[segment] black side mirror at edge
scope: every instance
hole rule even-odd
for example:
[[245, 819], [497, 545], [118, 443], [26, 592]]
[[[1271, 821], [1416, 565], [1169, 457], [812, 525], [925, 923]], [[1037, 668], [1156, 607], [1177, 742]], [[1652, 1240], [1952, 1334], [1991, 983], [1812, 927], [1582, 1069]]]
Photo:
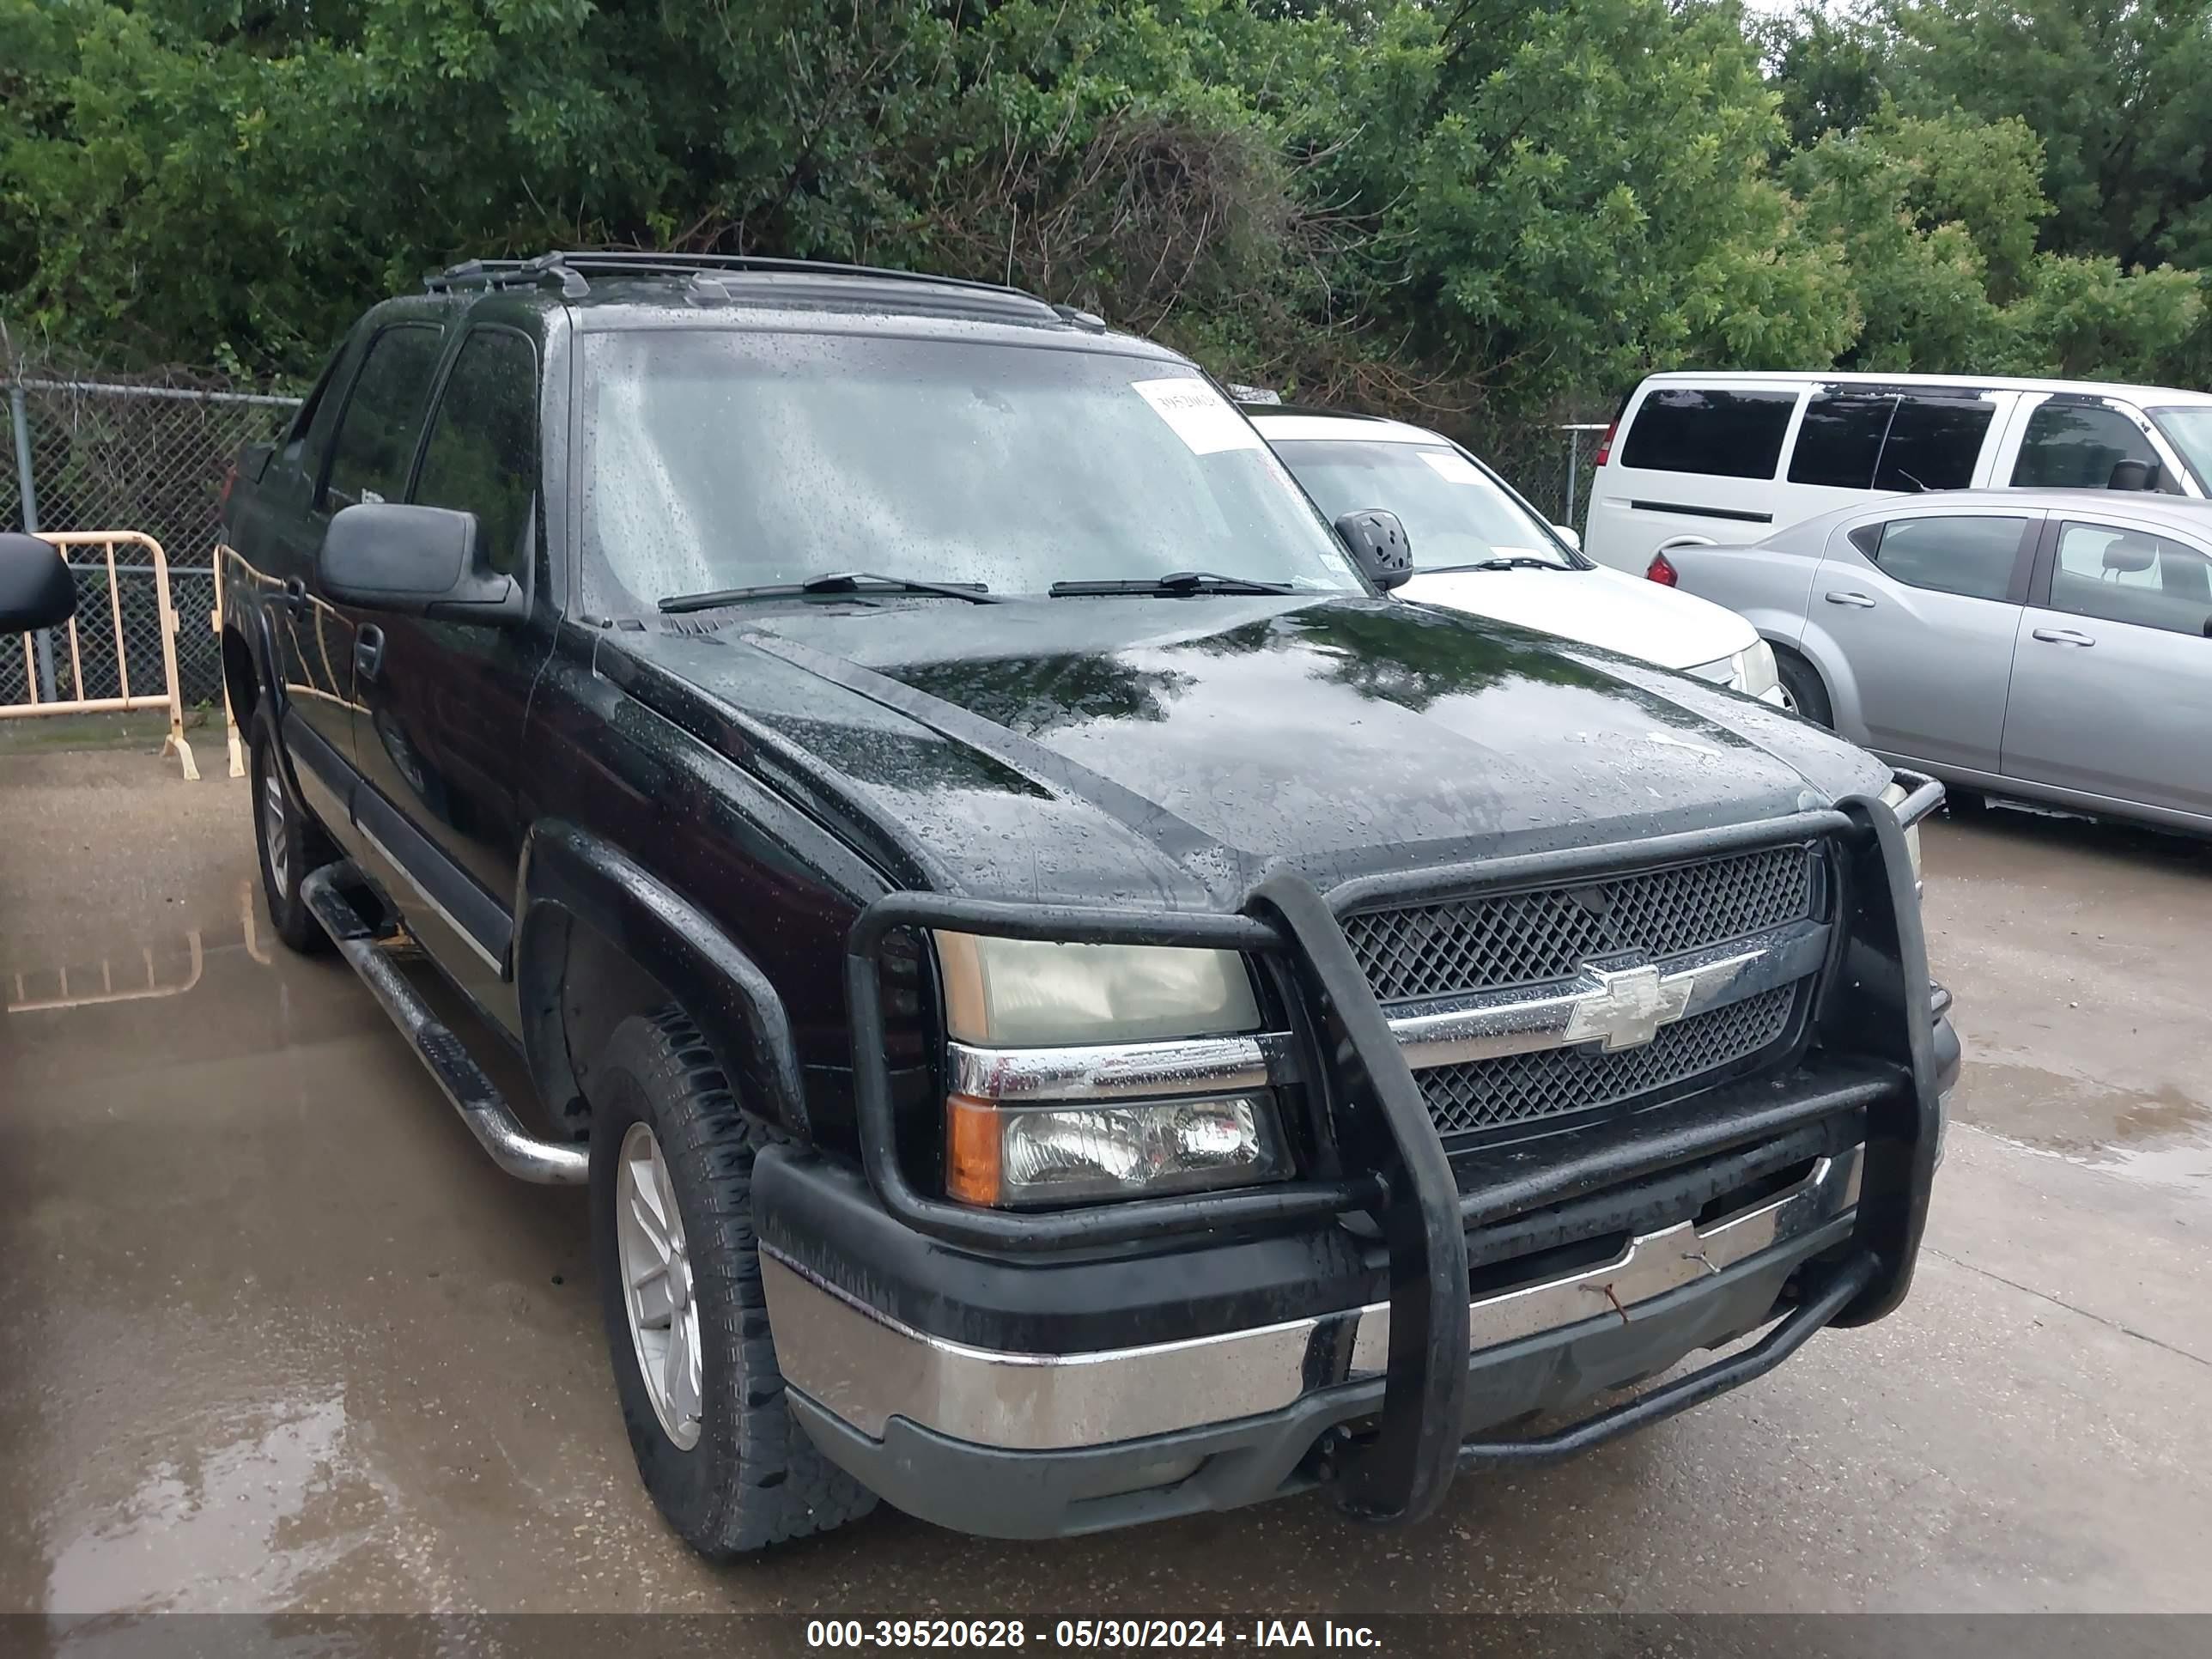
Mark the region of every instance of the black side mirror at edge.
[[55, 546], [34, 536], [17, 533], [0, 534], [0, 634], [54, 628], [69, 621], [76, 609], [76, 580]]
[[1373, 508], [1350, 511], [1334, 520], [1334, 527], [1363, 573], [1379, 588], [1387, 592], [1404, 584], [1413, 574], [1409, 540], [1400, 520], [1389, 510]]

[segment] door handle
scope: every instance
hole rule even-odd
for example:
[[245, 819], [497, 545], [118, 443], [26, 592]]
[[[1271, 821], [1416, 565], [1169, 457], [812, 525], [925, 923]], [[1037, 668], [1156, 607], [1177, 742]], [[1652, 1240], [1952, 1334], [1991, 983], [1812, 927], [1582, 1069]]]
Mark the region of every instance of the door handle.
[[1825, 598], [1828, 603], [1861, 608], [1874, 608], [1875, 601], [1869, 596], [1860, 592], [1846, 591], [1839, 592], [1832, 591], [1826, 593]]
[[2082, 647], [2093, 647], [2095, 641], [2093, 637], [2075, 630], [2068, 629], [2036, 629], [2032, 631], [2032, 637], [2039, 641]]
[[354, 656], [357, 678], [366, 682], [374, 682], [380, 673], [385, 646], [385, 637], [380, 629], [373, 623], [361, 626], [357, 632]]

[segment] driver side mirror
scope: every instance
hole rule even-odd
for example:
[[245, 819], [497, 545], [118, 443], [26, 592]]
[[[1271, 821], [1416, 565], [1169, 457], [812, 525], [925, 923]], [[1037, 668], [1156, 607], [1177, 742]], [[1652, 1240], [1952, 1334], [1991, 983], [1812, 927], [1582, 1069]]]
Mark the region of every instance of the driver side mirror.
[[2114, 464], [2109, 475], [2107, 489], [2117, 491], [2151, 491], [2160, 489], [2162, 469], [2158, 464], [2137, 459], [2123, 459]]
[[364, 502], [345, 507], [334, 517], [316, 559], [317, 582], [329, 599], [362, 608], [443, 620], [505, 626], [519, 623], [527, 615], [528, 592], [514, 577], [491, 570], [479, 550], [476, 514], [416, 504]]
[[1550, 527], [1554, 534], [1568, 547], [1578, 552], [1582, 550], [1582, 541], [1578, 532], [1571, 526], [1562, 524], [1553, 524]]
[[1334, 527], [1361, 570], [1378, 588], [1386, 592], [1405, 584], [1413, 574], [1409, 542], [1401, 523], [1395, 514], [1382, 508], [1349, 511], [1334, 520]]
[[33, 631], [58, 626], [70, 621], [76, 608], [76, 579], [57, 548], [37, 537], [17, 533], [0, 533], [0, 632]]

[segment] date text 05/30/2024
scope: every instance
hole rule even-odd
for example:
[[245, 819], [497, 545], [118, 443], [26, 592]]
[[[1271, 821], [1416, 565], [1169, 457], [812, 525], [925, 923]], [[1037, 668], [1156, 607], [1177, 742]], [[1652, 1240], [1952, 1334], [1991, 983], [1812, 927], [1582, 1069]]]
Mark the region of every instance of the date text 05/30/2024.
[[1060, 1619], [1054, 1620], [927, 1618], [906, 1620], [811, 1620], [805, 1626], [805, 1645], [816, 1649], [1012, 1649], [1034, 1645], [1057, 1649], [1302, 1648], [1376, 1650], [1382, 1644], [1370, 1626], [1302, 1619], [1231, 1620], [1218, 1619]]

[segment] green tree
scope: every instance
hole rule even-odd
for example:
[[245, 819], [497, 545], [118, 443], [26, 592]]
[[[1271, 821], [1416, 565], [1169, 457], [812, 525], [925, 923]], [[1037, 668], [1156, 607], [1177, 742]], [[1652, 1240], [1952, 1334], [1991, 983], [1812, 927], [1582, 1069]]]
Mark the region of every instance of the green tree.
[[1897, 371], [2052, 373], [2145, 379], [2187, 338], [2202, 315], [2195, 275], [2170, 269], [2127, 276], [2115, 262], [2036, 252], [2039, 229], [2051, 210], [2038, 185], [2044, 160], [2037, 137], [2015, 118], [1985, 124], [1954, 109], [1935, 119], [1903, 116], [1887, 104], [1857, 131], [1832, 131], [1790, 161], [1789, 174], [1803, 203], [1808, 233], [1826, 240], [1851, 277], [1861, 326], [1844, 358], [1852, 367]]
[[1830, 131], [1851, 132], [1870, 121], [1895, 88], [1899, 39], [1880, 14], [1838, 14], [1814, 3], [1791, 13], [1770, 13], [1749, 23], [1751, 37], [1770, 64], [1769, 76], [1793, 149], [1808, 149]]
[[1454, 363], [1495, 396], [1522, 402], [1564, 386], [1621, 386], [1644, 369], [1694, 361], [1727, 364], [1825, 360], [1850, 339], [1849, 295], [1830, 257], [1795, 234], [1794, 208], [1766, 165], [1781, 132], [1754, 57], [1730, 9], [1672, 9], [1662, 0], [1565, 0], [1542, 8], [1474, 0], [1452, 8], [1394, 8], [1372, 22], [1339, 25], [1340, 100], [1310, 102], [1296, 135], [1322, 189], [1370, 230], [1354, 260], [1370, 304], [1403, 319], [1404, 339], [1415, 351]]
[[1908, 106], [1929, 112], [1955, 106], [1990, 121], [2017, 116], [2040, 137], [2045, 149], [2043, 189], [2053, 206], [2043, 246], [2063, 252], [2111, 257], [2129, 269], [2175, 260], [2199, 267], [2212, 261], [2212, 0], [2024, 0], [1999, 7], [1979, 0], [1899, 0], [1892, 18], [1901, 41], [1897, 96]]
[[1014, 281], [1187, 349], [1218, 370], [1463, 428], [1607, 402], [1645, 370], [1668, 365], [2028, 368], [2182, 375], [2212, 367], [2212, 333], [2192, 275], [2143, 266], [2212, 264], [2205, 0], [1868, 0], [1881, 10], [1746, 26], [1733, 0], [739, 0], [714, 6], [542, 0], [0, 0], [0, 317], [16, 342], [46, 337], [116, 363], [167, 360], [304, 376], [364, 305], [455, 258], [605, 244], [854, 258]]

